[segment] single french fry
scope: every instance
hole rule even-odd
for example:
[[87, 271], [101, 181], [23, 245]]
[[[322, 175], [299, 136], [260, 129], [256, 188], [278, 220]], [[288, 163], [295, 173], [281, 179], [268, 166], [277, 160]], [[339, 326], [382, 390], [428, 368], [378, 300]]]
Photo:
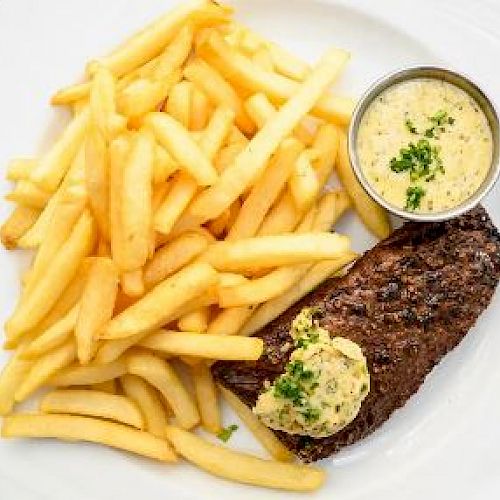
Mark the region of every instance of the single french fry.
[[209, 242], [206, 237], [199, 233], [193, 232], [187, 232], [179, 236], [168, 243], [157, 251], [152, 259], [146, 265], [144, 271], [144, 279], [145, 285], [148, 289], [162, 281], [182, 268], [205, 250], [208, 246]]
[[159, 54], [174, 37], [182, 26], [188, 21], [201, 22], [205, 25], [217, 24], [228, 20], [230, 10], [224, 7], [208, 3], [203, 0], [196, 0], [181, 4], [177, 7], [153, 22], [148, 26], [132, 37], [116, 50], [109, 55], [100, 59], [100, 63], [109, 68], [115, 76], [119, 77], [133, 70], [142, 65]]
[[334, 226], [337, 221], [346, 211], [351, 205], [351, 201], [345, 190], [338, 190], [324, 194], [318, 202], [318, 208], [313, 225], [314, 230], [321, 232], [322, 231], [330, 231]]
[[176, 172], [179, 168], [179, 166], [169, 153], [163, 147], [156, 143], [154, 154], [153, 175], [153, 183], [156, 185], [164, 183], [168, 180], [170, 176]]
[[190, 300], [198, 296], [217, 281], [217, 273], [210, 265], [202, 263], [193, 263], [159, 284], [133, 305], [111, 320], [100, 333], [100, 337], [105, 339], [122, 338], [160, 327], [168, 322], [173, 314]]
[[149, 332], [145, 332], [121, 339], [108, 340], [101, 343], [101, 344], [93, 361], [97, 364], [107, 364], [112, 363], [119, 359], [121, 355], [141, 341], [145, 336], [149, 335]]
[[257, 232], [265, 216], [277, 198], [291, 174], [295, 162], [304, 147], [296, 139], [286, 139], [281, 145], [275, 156], [271, 161], [269, 166], [253, 187], [245, 201], [237, 218], [228, 235], [227, 240], [237, 240], [254, 236]]
[[50, 385], [58, 387], [79, 386], [85, 386], [99, 383], [118, 378], [127, 373], [127, 367], [125, 359], [121, 358], [106, 364], [99, 364], [95, 363], [84, 366], [78, 365], [69, 366], [53, 376], [49, 381]]
[[180, 331], [189, 332], [202, 332], [206, 331], [208, 324], [209, 316], [210, 312], [208, 307], [203, 307], [186, 314], [179, 319], [177, 324]]
[[51, 193], [44, 190], [30, 180], [19, 180], [16, 184], [13, 191], [12, 191], [4, 197], [8, 201], [14, 202], [20, 205], [33, 208], [42, 209], [46, 206], [50, 198]]
[[255, 126], [246, 113], [244, 109], [242, 101], [232, 86], [216, 71], [210, 66], [200, 59], [194, 59], [188, 63], [184, 69], [184, 76], [206, 95], [210, 101], [215, 106], [223, 106], [232, 109], [235, 114], [235, 121], [239, 129], [246, 134], [252, 134], [255, 130]]
[[155, 80], [162, 80], [168, 78], [170, 74], [178, 69], [183, 65], [190, 54], [192, 49], [194, 31], [192, 23], [186, 23], [178, 32], [171, 42], [165, 48], [158, 58], [158, 61], [151, 73], [150, 77]]
[[291, 79], [301, 82], [305, 80], [311, 71], [309, 65], [290, 52], [278, 45], [271, 42], [267, 42], [267, 47], [269, 51], [275, 70], [282, 75]]
[[294, 457], [292, 453], [281, 443], [273, 432], [261, 422], [248, 406], [243, 403], [237, 396], [227, 389], [220, 385], [218, 385], [219, 390], [225, 400], [240, 419], [255, 437], [275, 460], [282, 462], [288, 462], [292, 461]]
[[248, 306], [236, 307], [231, 307], [221, 310], [217, 316], [212, 321], [208, 327], [207, 332], [208, 334], [219, 335], [236, 335], [251, 316], [256, 307], [253, 304]]
[[26, 180], [30, 178], [30, 174], [37, 164], [38, 160], [35, 158], [17, 158], [10, 161], [7, 167], [7, 172], [6, 176], [7, 180], [14, 181]]
[[296, 162], [291, 176], [289, 180], [289, 187], [295, 204], [300, 211], [306, 209], [314, 202], [320, 190], [320, 184], [310, 158], [310, 150], [305, 150], [299, 157]]
[[222, 271], [236, 272], [259, 267], [272, 267], [324, 260], [337, 258], [349, 250], [350, 240], [345, 236], [329, 233], [312, 233], [308, 234], [298, 234], [263, 236], [228, 242], [218, 242], [210, 246], [201, 259]]
[[111, 259], [97, 257], [93, 261], [82, 296], [77, 320], [75, 327], [75, 334], [77, 345], [77, 353], [79, 362], [84, 365], [89, 363], [95, 353], [97, 346], [95, 342], [102, 327], [110, 320], [112, 316], [118, 288], [118, 273], [115, 265]]
[[206, 95], [201, 91], [198, 88], [194, 87], [192, 93], [191, 113], [190, 118], [189, 129], [195, 131], [200, 131], [204, 129], [209, 121], [210, 115], [210, 103]]
[[31, 180], [44, 189], [48, 191], [54, 191], [58, 186], [70, 167], [71, 163], [81, 146], [89, 124], [90, 116], [90, 111], [86, 109], [76, 116], [74, 118], [48, 152], [41, 157], [37, 165], [31, 174]]
[[147, 117], [146, 122], [154, 133], [157, 139], [170, 153], [184, 170], [189, 174], [202, 186], [210, 185], [217, 181], [217, 174], [212, 164], [205, 156], [200, 148], [191, 137], [186, 129], [178, 122], [164, 113], [152, 113]]
[[69, 340], [77, 322], [79, 312], [80, 308], [80, 304], [75, 304], [65, 316], [48, 328], [42, 334], [37, 337], [25, 348], [21, 354], [22, 359], [35, 359], [46, 354], [50, 351], [58, 347], [62, 344]]
[[257, 233], [259, 236], [263, 236], [288, 233], [294, 230], [300, 219], [300, 213], [295, 205], [291, 194], [287, 191], [285, 191], [268, 213], [264, 219]]
[[143, 277], [143, 273], [142, 269], [138, 269], [134, 271], [129, 271], [125, 272], [120, 275], [120, 280], [121, 288], [124, 293], [130, 297], [141, 297], [145, 293], [145, 289]]
[[355, 176], [350, 163], [347, 148], [347, 139], [345, 133], [341, 133], [340, 140], [340, 146], [337, 161], [337, 171], [339, 178], [351, 198], [354, 207], [359, 216], [368, 229], [379, 239], [384, 239], [388, 237], [392, 230], [390, 221], [387, 212], [370, 197], [364, 190]]
[[223, 106], [218, 106], [215, 110], [210, 119], [205, 130], [203, 132], [199, 144], [206, 157], [211, 161], [215, 160], [216, 155], [223, 145], [231, 130], [235, 118], [235, 114], [230, 108]]
[[186, 459], [201, 468], [217, 476], [247, 484], [294, 491], [312, 491], [321, 487], [325, 480], [325, 471], [310, 466], [290, 464], [261, 459], [247, 454], [236, 452], [218, 445], [213, 444], [193, 434], [169, 425], [167, 429], [167, 436], [176, 451]]
[[82, 82], [84, 83], [75, 84], [68, 87], [63, 88], [57, 91], [51, 98], [50, 103], [53, 105], [67, 105], [72, 104], [88, 97], [90, 90], [91, 86], [91, 82]]
[[14, 340], [20, 337], [31, 328], [35, 326], [45, 316], [61, 295], [63, 291], [75, 275], [81, 262], [90, 252], [93, 247], [95, 239], [95, 229], [91, 215], [86, 210], [80, 218], [67, 241], [63, 244], [46, 272], [41, 278], [38, 284], [19, 305], [6, 325], [7, 339]]
[[283, 312], [315, 288], [326, 279], [357, 258], [357, 254], [350, 252], [335, 260], [323, 261], [313, 265], [304, 276], [304, 277], [285, 293], [261, 305], [247, 323], [243, 327], [239, 334], [243, 336], [251, 335], [262, 328], [277, 317]]
[[279, 145], [291, 132], [304, 115], [308, 113], [316, 101], [335, 78], [340, 70], [347, 56], [343, 51], [332, 50], [327, 52], [308, 78], [297, 90], [293, 96], [251, 140], [244, 151], [239, 155], [234, 164], [222, 173], [217, 183], [197, 196], [187, 212], [200, 223], [216, 217], [236, 199], [259, 177], [271, 156], [275, 152]]
[[312, 146], [313, 150], [318, 152], [317, 158], [313, 160], [313, 165], [317, 175], [320, 186], [322, 187], [326, 184], [332, 173], [335, 167], [339, 150], [339, 140], [340, 132], [339, 128], [331, 124], [325, 124], [320, 126]]
[[170, 91], [166, 105], [166, 112], [169, 114], [187, 129], [190, 129], [190, 123], [192, 100], [194, 85], [190, 82], [184, 80], [174, 85]]
[[88, 195], [90, 207], [97, 223], [101, 235], [108, 241], [110, 232], [109, 225], [109, 163], [106, 139], [102, 132], [94, 126], [91, 126], [86, 139], [85, 148], [85, 176], [86, 188]]
[[[263, 92], [274, 102], [281, 103], [286, 102], [294, 96], [302, 84], [278, 74], [264, 70], [226, 43], [219, 33], [213, 31], [197, 49], [197, 54], [236, 86], [244, 88], [251, 92]], [[326, 87], [310, 108], [315, 116], [344, 125], [349, 123], [354, 107], [354, 102], [350, 99], [330, 94], [325, 94]], [[331, 81], [338, 75], [348, 61], [349, 55], [344, 51], [338, 49], [330, 51], [331, 63], [336, 66], [336, 73]], [[315, 69], [313, 68], [304, 82], [314, 73]]]
[[76, 348], [74, 340], [71, 339], [64, 344], [50, 352], [39, 358], [33, 363], [27, 375], [15, 392], [15, 402], [21, 402], [25, 400], [51, 378], [55, 374], [72, 363], [76, 358]]
[[216, 170], [221, 173], [233, 164], [236, 159], [242, 152], [246, 146], [246, 142], [236, 142], [228, 145], [220, 150], [216, 156], [214, 163]]
[[123, 227], [123, 242], [122, 261], [116, 262], [123, 271], [133, 271], [145, 265], [149, 252], [150, 230], [152, 219], [152, 171], [153, 165], [154, 143], [152, 136], [145, 132], [140, 132], [135, 138], [127, 161], [123, 168], [123, 173], [121, 199], [121, 220]]
[[0, 415], [2, 416], [6, 415], [12, 411], [15, 401], [14, 395], [16, 391], [28, 374], [32, 366], [32, 361], [22, 359], [21, 354], [22, 351], [18, 351], [11, 357], [0, 373]]
[[2, 437], [58, 438], [67, 441], [87, 441], [102, 444], [166, 462], [176, 462], [176, 457], [167, 441], [158, 438], [146, 432], [135, 429], [128, 426], [95, 418], [69, 415], [24, 415], [20, 414], [5, 418], [2, 427]]
[[143, 417], [137, 405], [124, 396], [118, 395], [114, 395], [92, 390], [84, 390], [80, 389], [74, 390], [64, 389], [66, 390], [56, 390], [45, 395], [40, 402], [40, 411], [43, 413], [54, 414], [69, 414], [103, 418], [126, 424], [141, 430], [145, 428]]
[[192, 398], [171, 366], [165, 361], [151, 354], [141, 353], [128, 356], [127, 364], [129, 373], [136, 375], [144, 379], [161, 392], [166, 399], [180, 425], [185, 429], [190, 429], [197, 425], [200, 419], [196, 405]]
[[36, 222], [42, 210], [34, 208], [20, 205], [21, 206], [16, 207], [7, 220], [2, 225], [0, 229], [0, 238], [3, 245], [8, 249], [16, 248], [19, 240]]
[[144, 418], [146, 430], [155, 436], [161, 438], [165, 438], [165, 430], [168, 423], [167, 415], [160, 398], [155, 389], [141, 378], [134, 375], [123, 375], [120, 380], [123, 390], [126, 396], [138, 406]]
[[202, 357], [202, 358], [224, 360], [255, 360], [259, 358], [262, 353], [263, 344], [261, 339], [232, 336], [197, 333], [163, 331], [159, 333], [155, 333], [142, 340], [138, 345], [154, 350], [176, 355]]
[[200, 414], [202, 426], [206, 431], [216, 435], [221, 431], [221, 418], [216, 387], [213, 380], [210, 369], [206, 363], [199, 363], [191, 367], [191, 373], [194, 385], [196, 397]]
[[273, 72], [275, 68], [274, 66], [274, 62], [272, 58], [271, 54], [267, 47], [261, 46], [252, 56], [252, 61], [264, 71]]

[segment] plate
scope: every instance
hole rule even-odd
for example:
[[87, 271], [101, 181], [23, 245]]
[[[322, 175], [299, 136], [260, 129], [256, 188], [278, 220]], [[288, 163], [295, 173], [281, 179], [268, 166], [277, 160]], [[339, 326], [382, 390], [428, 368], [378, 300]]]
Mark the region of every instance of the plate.
[[[460, 346], [435, 369], [419, 392], [376, 433], [321, 464], [328, 470], [328, 481], [324, 488], [307, 498], [346, 500], [371, 498], [391, 500], [433, 498], [494, 498], [500, 489], [498, 446], [500, 442], [500, 371], [496, 369], [500, 355], [500, 299], [497, 293], [494, 302]], [[475, 1], [422, 0], [417, 4], [392, 0], [323, 1], [315, 0], [232, 0], [240, 20], [312, 61], [330, 44], [350, 49], [353, 59], [338, 85], [341, 90], [358, 96], [370, 81], [386, 72], [410, 63], [444, 63], [472, 75], [498, 102], [498, 71], [500, 4], [494, 0]], [[3, 0], [0, 4], [0, 60], [3, 66], [0, 99], [0, 163], [3, 167], [9, 157], [42, 151], [68, 118], [63, 114], [46, 105], [52, 90], [79, 77], [84, 63], [93, 54], [99, 55], [176, 2], [167, 0], [103, 1], [93, 0], [40, 2], [36, 0]], [[294, 495], [238, 485], [214, 478], [186, 464], [172, 467], [95, 445], [42, 441], [11, 441], [0, 441], [0, 499], [5, 500], [103, 500], [112, 498], [131, 499], [263, 499], [300, 498]], [[0, 319], [3, 323], [16, 302], [19, 276], [28, 259], [26, 255], [1, 251]], [[352, 214], [340, 224], [339, 230], [352, 235], [355, 247], [362, 251], [375, 243]], [[262, 450], [241, 426], [229, 445], [261, 455]], [[493, 219], [500, 225], [500, 185], [485, 200]], [[4, 202], [0, 203], [0, 219], [5, 218], [11, 208]], [[3, 196], [10, 187], [1, 177], [0, 191]], [[228, 412], [224, 413], [226, 424], [238, 420]], [[0, 364], [7, 358], [2, 352]]]

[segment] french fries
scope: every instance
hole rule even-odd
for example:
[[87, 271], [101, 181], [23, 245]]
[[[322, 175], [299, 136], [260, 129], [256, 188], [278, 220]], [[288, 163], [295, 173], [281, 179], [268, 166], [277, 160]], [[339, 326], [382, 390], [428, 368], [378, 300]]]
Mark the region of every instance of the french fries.
[[0, 415], [3, 416], [8, 414], [11, 412], [15, 402], [15, 393], [17, 389], [21, 384], [29, 372], [32, 366], [32, 362], [28, 360], [22, 359], [21, 355], [22, 351], [18, 351], [10, 358], [0, 374]]
[[256, 438], [269, 453], [273, 458], [281, 462], [289, 462], [293, 460], [293, 454], [281, 443], [273, 432], [262, 423], [249, 407], [244, 404], [239, 398], [230, 391], [219, 384], [218, 388], [224, 399]]
[[184, 356], [193, 356], [211, 359], [230, 360], [257, 360], [262, 353], [263, 345], [262, 340], [257, 338], [250, 338], [235, 336], [216, 335], [205, 333], [163, 331], [165, 332], [155, 333], [147, 337], [139, 343], [140, 346], [157, 351]]
[[190, 429], [198, 424], [200, 417], [196, 405], [188, 391], [185, 388], [175, 372], [167, 362], [153, 355], [152, 354], [134, 354], [128, 357], [127, 362], [128, 372], [141, 377], [159, 390], [166, 399], [180, 425], [185, 429]]
[[191, 372], [195, 390], [196, 398], [200, 414], [202, 426], [206, 431], [216, 435], [221, 431], [221, 419], [217, 395], [217, 391], [208, 365], [204, 363], [199, 363], [191, 367]]
[[93, 390], [67, 390], [58, 390], [48, 393], [42, 398], [39, 409], [41, 413], [60, 414], [68, 414], [103, 418], [126, 424], [144, 431], [144, 423], [142, 415], [138, 407], [125, 396], [109, 394]]
[[114, 361], [104, 364], [89, 364], [85, 366], [77, 365], [70, 366], [53, 376], [50, 381], [50, 385], [59, 387], [78, 386], [86, 386], [104, 382], [123, 376], [127, 371], [126, 359], [120, 358]]
[[13, 191], [6, 195], [5, 199], [12, 202], [18, 203], [19, 205], [38, 209], [43, 209], [50, 199], [51, 193], [40, 188], [30, 180], [19, 180], [17, 183]]
[[0, 229], [0, 238], [3, 245], [8, 249], [13, 249], [17, 247], [19, 239], [34, 225], [40, 215], [40, 210], [35, 208], [19, 205], [11, 214], [7, 220], [2, 225]]
[[260, 268], [281, 266], [321, 260], [330, 260], [339, 257], [349, 250], [349, 239], [342, 235], [327, 233], [302, 234], [265, 236], [245, 239], [232, 242], [220, 242], [213, 245], [203, 254], [203, 260], [209, 263], [218, 270], [236, 272], [254, 268]]
[[160, 398], [155, 389], [138, 376], [132, 375], [123, 375], [120, 380], [123, 390], [126, 396], [138, 406], [144, 418], [146, 430], [150, 433], [160, 438], [165, 438], [166, 430], [168, 423], [167, 415]]
[[165, 462], [176, 462], [176, 457], [167, 441], [158, 438], [148, 433], [120, 424], [87, 417], [64, 415], [20, 415], [5, 417], [2, 427], [2, 437], [10, 438], [15, 437], [23, 437], [56, 438], [68, 441], [88, 441], [122, 449], [134, 453]]
[[325, 479], [325, 474], [322, 470], [308, 466], [289, 464], [260, 459], [247, 454], [239, 453], [217, 445], [212, 444], [190, 433], [176, 427], [170, 426], [167, 430], [167, 436], [177, 453], [206, 471], [221, 477], [243, 483], [293, 491], [311, 491], [320, 487]]

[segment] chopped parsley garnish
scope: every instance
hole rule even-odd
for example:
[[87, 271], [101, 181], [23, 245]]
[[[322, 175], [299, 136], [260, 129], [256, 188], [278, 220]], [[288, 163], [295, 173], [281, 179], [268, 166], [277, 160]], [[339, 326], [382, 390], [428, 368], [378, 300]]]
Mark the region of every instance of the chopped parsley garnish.
[[302, 380], [309, 380], [314, 377], [314, 373], [310, 370], [304, 369], [304, 363], [299, 360], [295, 360], [287, 365], [287, 371], [295, 378]]
[[444, 125], [452, 125], [455, 123], [455, 119], [452, 117], [450, 117], [446, 111], [440, 110], [433, 116], [427, 118], [432, 124], [432, 126], [425, 130], [424, 135], [428, 138], [434, 138], [438, 139], [439, 137], [437, 134], [438, 131], [445, 132], [445, 128]]
[[274, 392], [276, 396], [291, 400], [296, 405], [300, 405], [301, 401], [303, 397], [303, 393], [302, 388], [297, 381], [290, 377], [286, 375], [282, 375], [276, 380], [274, 387]]
[[217, 435], [218, 439], [219, 439], [224, 442], [227, 442], [231, 437], [234, 432], [238, 430], [238, 425], [234, 424], [232, 424], [227, 427], [222, 429]]
[[432, 146], [427, 139], [420, 139], [415, 146], [411, 141], [406, 148], [401, 148], [398, 157], [393, 157], [390, 162], [390, 167], [392, 171], [399, 173], [409, 171], [411, 181], [415, 181], [435, 174], [435, 170], [443, 171], [443, 167], [442, 162], [439, 156], [439, 150], [436, 146]]
[[319, 420], [321, 413], [319, 409], [317, 408], [308, 407], [302, 414], [306, 422], [310, 423]]
[[407, 199], [405, 209], [410, 210], [414, 210], [420, 207], [422, 197], [425, 195], [425, 191], [422, 187], [418, 186], [409, 186], [406, 192]]

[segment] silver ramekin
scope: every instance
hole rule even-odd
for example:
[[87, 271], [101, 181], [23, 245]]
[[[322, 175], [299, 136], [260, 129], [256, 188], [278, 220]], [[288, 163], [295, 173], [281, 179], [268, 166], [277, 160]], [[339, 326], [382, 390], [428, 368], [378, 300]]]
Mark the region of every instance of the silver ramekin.
[[[376, 81], [363, 95], [355, 108], [349, 129], [348, 138], [348, 145], [350, 161], [356, 176], [366, 192], [378, 203], [392, 213], [408, 220], [421, 221], [440, 221], [452, 218], [462, 214], [478, 204], [494, 185], [500, 174], [499, 149], [499, 122], [498, 115], [490, 98], [470, 78], [450, 70], [433, 66], [417, 66], [396, 71], [389, 74]], [[469, 198], [457, 206], [443, 212], [421, 213], [416, 213], [399, 208], [389, 203], [375, 191], [364, 175], [359, 163], [357, 152], [357, 136], [361, 120], [369, 105], [386, 89], [398, 83], [416, 78], [433, 78], [451, 83], [467, 92], [478, 104], [485, 114], [492, 132], [493, 140], [493, 151], [492, 162], [487, 176], [476, 192]]]

